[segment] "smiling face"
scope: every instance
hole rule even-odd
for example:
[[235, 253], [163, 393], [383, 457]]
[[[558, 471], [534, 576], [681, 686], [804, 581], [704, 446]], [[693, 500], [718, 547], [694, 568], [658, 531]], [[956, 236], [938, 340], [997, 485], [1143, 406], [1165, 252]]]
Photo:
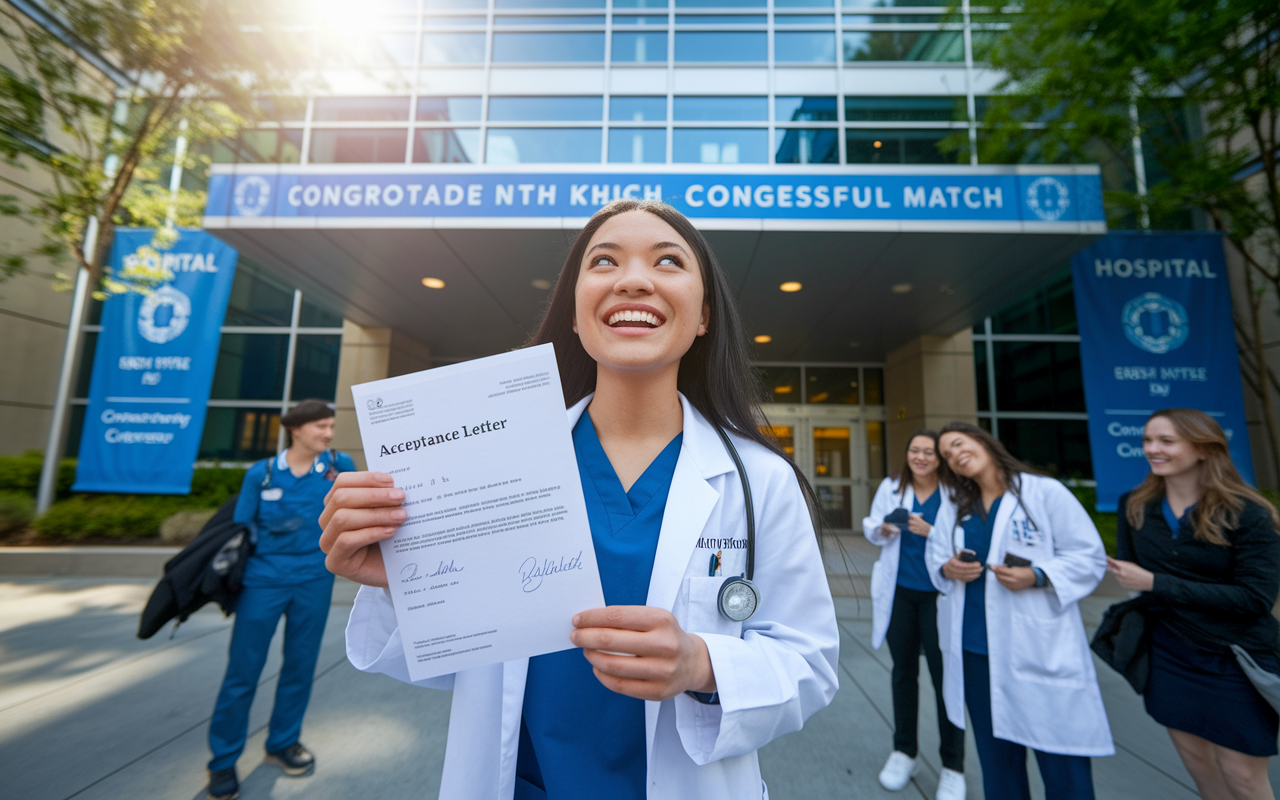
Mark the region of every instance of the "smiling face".
[[1153, 474], [1163, 477], [1177, 476], [1199, 468], [1204, 457], [1192, 443], [1181, 436], [1171, 420], [1165, 417], [1155, 417], [1145, 424], [1143, 439], [1143, 451], [1148, 461]]
[[939, 457], [935, 450], [933, 438], [926, 436], [916, 436], [911, 441], [907, 453], [907, 462], [914, 476], [921, 478], [925, 478], [936, 472], [940, 464]]
[[294, 444], [308, 451], [319, 452], [327, 450], [334, 434], [334, 417], [309, 422], [290, 429], [290, 433]]
[[660, 217], [645, 211], [630, 211], [613, 216], [601, 225], [589, 243], [576, 283], [574, 328], [585, 350], [603, 370], [644, 371], [678, 364], [697, 336], [705, 334], [710, 317], [700, 269], [689, 244]]
[[990, 455], [982, 444], [975, 439], [965, 434], [957, 432], [946, 432], [940, 437], [939, 444], [941, 455], [946, 459], [950, 469], [960, 475], [972, 479], [994, 465]]

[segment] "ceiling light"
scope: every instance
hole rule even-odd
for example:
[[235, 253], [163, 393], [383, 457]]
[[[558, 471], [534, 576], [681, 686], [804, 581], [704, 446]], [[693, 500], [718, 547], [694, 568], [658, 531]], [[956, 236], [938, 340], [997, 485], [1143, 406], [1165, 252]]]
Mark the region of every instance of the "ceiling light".
[[552, 286], [552, 282], [545, 279], [538, 278], [531, 281], [531, 286], [536, 289], [541, 290], [549, 290]]
[[424, 277], [421, 282], [425, 287], [433, 289], [441, 289], [445, 287], [445, 282], [441, 279], [434, 277]]
[[878, 140], [873, 142], [873, 147], [877, 149], [881, 148], [882, 146], [882, 142]]
[[896, 284], [891, 287], [891, 292], [898, 294], [905, 294], [911, 292], [913, 288], [912, 284], [908, 283], [899, 283], [901, 284]]
[[761, 334], [753, 337], [753, 340], [755, 343], [762, 344], [770, 343], [772, 340], [772, 336], [765, 334]]
[[773, 391], [777, 394], [788, 394], [793, 391], [793, 387], [789, 385], [784, 385], [775, 387]]
[[799, 292], [802, 288], [802, 284], [797, 281], [789, 281], [782, 283], [779, 287], [781, 291], [790, 293]]

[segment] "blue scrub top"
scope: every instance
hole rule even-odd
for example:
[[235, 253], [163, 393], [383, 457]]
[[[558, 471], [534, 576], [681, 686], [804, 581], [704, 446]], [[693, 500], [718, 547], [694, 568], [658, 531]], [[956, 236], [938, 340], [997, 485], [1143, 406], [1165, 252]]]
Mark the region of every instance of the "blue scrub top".
[[[349, 455], [337, 452], [331, 463], [329, 451], [317, 456], [311, 468], [299, 478], [293, 475], [282, 452], [277, 458], [257, 462], [246, 472], [233, 516], [235, 522], [249, 526], [256, 538], [255, 551], [246, 566], [243, 585], [253, 587], [275, 587], [296, 585], [331, 575], [325, 567], [325, 554], [318, 548], [321, 531], [318, 519], [323, 510], [323, 502], [338, 472], [355, 471], [355, 464]], [[268, 462], [272, 462], [270, 487], [263, 488]]]
[[[927, 537], [912, 533], [903, 525], [902, 529], [897, 578], [897, 585], [912, 590], [935, 593], [936, 589], [929, 577], [925, 559]], [[921, 514], [926, 523], [933, 525], [940, 507], [941, 492], [936, 489], [931, 496], [922, 504], [917, 496], [913, 501], [912, 513]]]
[[[962, 633], [962, 650], [976, 654], [987, 655], [987, 622], [985, 612], [985, 591], [986, 577], [985, 573], [966, 585]], [[986, 563], [1001, 499], [997, 498], [985, 516], [975, 513], [966, 518], [962, 523], [965, 547], [976, 552], [979, 563]]]
[[1183, 528], [1194, 537], [1191, 513], [1196, 504], [1187, 507], [1180, 518], [1175, 514], [1166, 497], [1162, 501], [1162, 510], [1164, 518], [1175, 540], [1181, 536]]
[[[647, 780], [644, 701], [608, 691], [599, 681], [579, 648], [530, 658], [525, 691], [516, 769], [515, 800], [598, 798], [614, 800], [645, 800]], [[626, 493], [600, 443], [588, 413], [584, 412], [572, 435], [606, 605], [645, 605], [665, 506], [682, 442], [682, 433], [673, 439]]]

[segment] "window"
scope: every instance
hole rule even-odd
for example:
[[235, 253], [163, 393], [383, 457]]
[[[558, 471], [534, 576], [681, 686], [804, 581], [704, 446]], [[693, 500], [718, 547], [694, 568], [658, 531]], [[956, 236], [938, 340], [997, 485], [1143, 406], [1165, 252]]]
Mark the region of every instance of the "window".
[[730, 164], [737, 163], [768, 163], [768, 130], [762, 129], [676, 129], [673, 133], [673, 162], [678, 163]]
[[[436, 17], [428, 16], [423, 21], [424, 28], [451, 27], [485, 27], [487, 18], [483, 16], [444, 16]], [[482, 3], [482, 5], [487, 5], [487, 3]]]
[[805, 402], [811, 404], [858, 405], [859, 398], [858, 367], [805, 367], [806, 383]]
[[658, 63], [665, 64], [667, 60], [667, 43], [668, 37], [666, 33], [643, 33], [619, 32], [613, 34], [612, 51], [612, 61], [618, 63]]
[[830, 14], [811, 14], [799, 15], [775, 14], [774, 20], [776, 25], [793, 25], [816, 26], [820, 25], [828, 27], [834, 26], [835, 16]]
[[767, 395], [766, 402], [781, 403], [801, 403], [801, 371], [799, 367], [772, 366], [757, 367]]
[[610, 100], [610, 120], [615, 121], [642, 122], [665, 122], [667, 115], [667, 97], [629, 97], [613, 96]]
[[1039, 420], [1002, 418], [999, 422], [999, 438], [1008, 450], [1022, 460], [1051, 474], [1066, 477], [1089, 477], [1093, 475], [1087, 425], [1085, 420]]
[[604, 59], [604, 33], [555, 32], [551, 33], [495, 33], [493, 59], [494, 63], [548, 63], [571, 62], [598, 62]]
[[767, 15], [711, 15], [681, 14], [676, 16], [674, 23], [678, 26], [739, 25], [758, 25], [763, 26], [767, 24]]
[[478, 129], [440, 129], [419, 129], [414, 132], [414, 143], [413, 162], [418, 163], [478, 163], [479, 157], [480, 133]]
[[314, 99], [313, 120], [318, 122], [337, 121], [407, 121], [409, 117], [409, 109], [410, 101], [408, 97], [322, 97]]
[[601, 121], [603, 117], [603, 97], [584, 96], [586, 97], [489, 97], [489, 121]]
[[846, 131], [846, 154], [848, 163], [925, 164], [939, 164], [952, 163], [956, 160], [955, 156], [944, 153], [938, 147], [939, 143], [950, 134], [950, 130], [873, 130], [851, 129]]
[[622, 129], [614, 128], [609, 131], [608, 161], [612, 163], [666, 163], [666, 128], [630, 129]]
[[963, 36], [960, 31], [846, 31], [843, 35], [843, 57], [846, 62], [870, 61], [960, 62], [964, 61]]
[[837, 121], [837, 107], [836, 98], [832, 96], [802, 97], [783, 97], [775, 97], [775, 120], [780, 122], [791, 121]]
[[835, 33], [814, 31], [775, 32], [775, 63], [834, 63], [836, 50]]
[[535, 26], [550, 27], [592, 25], [604, 26], [606, 18], [602, 15], [578, 16], [561, 15], [553, 16], [495, 16], [495, 26], [504, 27], [531, 27]]
[[767, 34], [763, 32], [676, 32], [675, 37], [675, 62], [767, 62]]
[[343, 48], [344, 53], [328, 52], [322, 54], [322, 60], [333, 66], [338, 66], [348, 59], [352, 62], [367, 66], [408, 66], [413, 64], [415, 39], [413, 33], [360, 33], [351, 35]]
[[845, 97], [845, 115], [847, 121], [885, 121], [889, 122], [922, 121], [967, 121], [966, 99], [958, 96], [892, 96], [874, 97]]
[[674, 97], [674, 120], [679, 121], [767, 121], [768, 117], [767, 97]]
[[675, 0], [676, 8], [682, 8], [686, 7], [693, 8], [765, 8], [768, 0]]
[[833, 4], [832, 0], [774, 0], [774, 8], [831, 8]]
[[286, 333], [276, 334], [246, 334], [224, 333], [221, 337], [210, 397], [212, 399], [274, 400], [279, 401], [283, 393], [289, 337]]
[[293, 291], [272, 277], [252, 266], [242, 257], [237, 267], [223, 324], [229, 326], [289, 326], [292, 318]]
[[319, 129], [313, 130], [310, 154], [310, 163], [399, 163], [404, 161], [407, 138], [407, 131], [402, 129], [378, 129], [332, 130]]
[[308, 297], [304, 295], [299, 316], [299, 327], [308, 328], [341, 328], [345, 325], [341, 315], [311, 301]]
[[846, 8], [881, 8], [896, 7], [900, 8], [909, 7], [932, 7], [945, 6], [949, 4], [940, 0], [841, 0], [841, 7]]
[[1078, 332], [1070, 267], [1066, 266], [1056, 277], [1043, 286], [1019, 300], [1008, 304], [991, 317], [993, 334], [1074, 334]]
[[1013, 411], [1086, 411], [1078, 342], [1016, 342], [1000, 341], [994, 343], [997, 407], [1000, 412]]
[[882, 368], [863, 368], [864, 402], [868, 405], [883, 405], [885, 401], [883, 396], [884, 372]]
[[485, 58], [485, 33], [431, 33], [423, 35], [422, 64], [484, 63]]
[[560, 9], [587, 8], [605, 8], [605, 0], [496, 0], [496, 8], [501, 9], [510, 8], [514, 9], [535, 8]]
[[595, 128], [561, 129], [530, 129], [490, 128], [487, 137], [486, 162], [494, 164], [535, 163], [595, 163], [601, 161], [601, 131]]
[[[668, 19], [667, 15], [622, 16], [615, 14], [613, 19], [614, 27], [625, 26], [657, 26], [666, 27]], [[615, 7], [619, 6], [615, 1]]]
[[303, 131], [299, 129], [284, 129], [282, 130], [254, 130], [244, 131], [241, 135], [234, 154], [237, 163], [299, 163]]
[[614, 8], [642, 9], [650, 9], [667, 8], [669, 4], [669, 0], [614, 0], [613, 5]]
[[779, 144], [775, 156], [775, 163], [791, 163], [806, 164], [827, 163], [834, 164], [839, 163], [838, 129], [778, 129]]
[[420, 97], [417, 102], [416, 119], [420, 121], [450, 121], [479, 122], [481, 117], [481, 97]]
[[341, 347], [342, 335], [299, 335], [297, 339], [291, 393], [291, 399], [297, 401], [312, 398], [333, 401], [336, 395], [338, 369]]
[[223, 461], [252, 461], [275, 456], [279, 432], [279, 408], [243, 408], [209, 407], [207, 413], [198, 458]]

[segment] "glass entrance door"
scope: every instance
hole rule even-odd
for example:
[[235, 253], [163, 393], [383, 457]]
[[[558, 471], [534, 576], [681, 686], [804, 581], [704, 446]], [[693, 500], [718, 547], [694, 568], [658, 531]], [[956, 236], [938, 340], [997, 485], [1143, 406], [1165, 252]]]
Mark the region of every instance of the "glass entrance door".
[[834, 529], [855, 529], [869, 510], [867, 426], [855, 409], [817, 406], [765, 405], [764, 410], [770, 421], [773, 435], [796, 462], [815, 487], [826, 525]]

